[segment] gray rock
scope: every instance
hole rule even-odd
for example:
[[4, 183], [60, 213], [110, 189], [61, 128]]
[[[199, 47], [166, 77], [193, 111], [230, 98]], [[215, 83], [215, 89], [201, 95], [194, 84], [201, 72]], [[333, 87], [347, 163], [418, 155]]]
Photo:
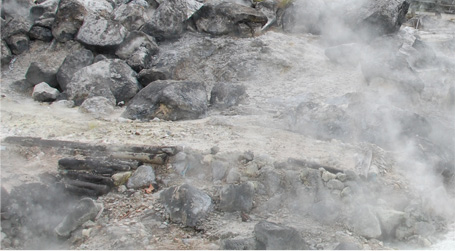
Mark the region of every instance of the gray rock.
[[27, 35], [23, 34], [17, 34], [11, 36], [6, 39], [5, 40], [5, 41], [13, 54], [18, 55], [19, 55], [28, 50], [29, 48], [29, 38]]
[[265, 186], [266, 190], [266, 192], [269, 196], [273, 196], [276, 192], [277, 193], [281, 186], [281, 175], [276, 171], [272, 169], [268, 170], [265, 170], [261, 169], [262, 172], [260, 176], [261, 182]]
[[254, 230], [255, 237], [258, 244], [258, 249], [275, 250], [279, 249], [282, 250], [301, 250], [308, 249], [308, 247], [304, 240], [296, 229], [286, 226], [266, 221], [261, 221], [255, 225]]
[[182, 34], [186, 27], [185, 21], [191, 17], [195, 11], [202, 7], [203, 4], [195, 0], [168, 0], [160, 3], [159, 7], [156, 9], [151, 18], [141, 29], [143, 31], [147, 34], [151, 35], [160, 40], [179, 37]]
[[65, 42], [74, 39], [79, 29], [82, 25], [84, 21], [84, 17], [86, 16], [88, 12], [84, 5], [81, 1], [75, 0], [61, 0], [58, 6], [58, 10], [56, 14], [55, 20], [52, 26], [52, 33], [55, 38], [60, 42]]
[[152, 82], [154, 81], [161, 80], [165, 80], [169, 78], [161, 71], [157, 70], [153, 68], [149, 68], [151, 69], [144, 69], [139, 72], [137, 78], [140, 84], [145, 87], [146, 86]]
[[20, 93], [31, 95], [32, 94], [34, 85], [30, 83], [25, 79], [21, 79], [21, 80], [14, 81], [11, 85], [12, 89]]
[[[240, 4], [227, 2], [223, 2], [219, 3], [210, 3], [206, 4], [198, 11], [194, 14], [193, 18], [195, 21], [196, 26], [199, 31], [205, 32], [214, 35], [236, 35], [252, 37], [255, 33], [255, 28], [260, 28], [267, 23], [268, 19], [263, 13], [251, 7]], [[242, 24], [246, 26], [244, 30]]]
[[255, 9], [263, 13], [267, 18], [267, 22], [262, 28], [262, 30], [264, 30], [277, 22], [277, 13], [279, 6], [278, 2], [274, 0], [262, 0], [264, 1], [255, 2]]
[[143, 165], [137, 168], [137, 169], [128, 180], [127, 184], [126, 186], [131, 189], [138, 189], [142, 188], [147, 187], [153, 184], [156, 184], [155, 175], [154, 169], [150, 166]]
[[228, 108], [232, 106], [238, 105], [246, 96], [246, 88], [242, 85], [237, 85], [226, 83], [216, 83], [211, 92], [210, 105], [214, 107], [221, 108]]
[[231, 184], [233, 184], [239, 182], [240, 180], [241, 175], [237, 168], [231, 168], [228, 173], [226, 177], [226, 183]]
[[383, 209], [378, 209], [376, 212], [379, 220], [381, 224], [382, 233], [382, 237], [385, 239], [395, 238], [395, 231], [400, 224], [404, 221], [404, 217], [405, 213], [400, 211]]
[[215, 160], [211, 163], [212, 173], [212, 177], [213, 181], [222, 180], [226, 175], [226, 173], [228, 169], [228, 164], [225, 162]]
[[207, 214], [212, 208], [212, 200], [206, 193], [188, 184], [169, 188], [161, 192], [160, 197], [165, 207], [166, 212], [169, 214], [171, 221], [184, 224], [186, 226], [193, 227], [197, 225], [201, 220], [205, 218]]
[[114, 112], [114, 108], [115, 104], [110, 100], [104, 97], [100, 96], [96, 96], [87, 99], [80, 105], [79, 110], [84, 113], [92, 114], [93, 116], [97, 118], [101, 118], [106, 117], [110, 115]]
[[1, 66], [9, 64], [13, 57], [11, 51], [8, 46], [4, 40], [1, 40]]
[[14, 17], [4, 22], [2, 20], [1, 35], [2, 39], [7, 39], [10, 37], [14, 35], [27, 35], [32, 25], [32, 24], [26, 17], [20, 16], [14, 16]]
[[132, 4], [131, 2], [128, 4], [123, 4], [119, 6], [114, 10], [113, 15], [113, 20], [120, 22], [127, 30], [134, 31], [138, 30], [146, 23], [149, 18], [147, 14], [147, 7], [143, 6], [139, 4]]
[[97, 203], [93, 200], [89, 198], [83, 198], [73, 207], [71, 211], [55, 229], [56, 234], [61, 237], [69, 237], [73, 231], [89, 220], [94, 220], [95, 218], [103, 207], [102, 205]]
[[7, 190], [2, 186], [1, 189], [1, 198], [0, 196], [1, 202], [1, 213], [6, 212], [6, 210], [9, 204], [9, 194]]
[[34, 86], [32, 96], [35, 101], [46, 102], [50, 102], [55, 101], [60, 93], [57, 89], [53, 88], [46, 83], [42, 82]]
[[40, 62], [32, 62], [29, 67], [26, 73], [25, 77], [27, 81], [33, 85], [36, 85], [42, 82], [45, 82], [51, 86], [51, 87], [56, 88], [58, 87], [58, 83], [56, 77], [56, 76], [58, 69]]
[[85, 17], [84, 22], [80, 28], [76, 36], [76, 40], [89, 47], [92, 48], [103, 51], [113, 51], [122, 43], [126, 36], [128, 31], [119, 23], [115, 21], [110, 20], [96, 14], [90, 14]]
[[325, 50], [325, 54], [332, 62], [343, 65], [357, 66], [360, 62], [362, 57], [361, 56], [362, 51], [361, 48], [361, 44], [351, 43], [349, 44], [344, 44], [332, 47], [330, 47]]
[[74, 101], [76, 105], [80, 105], [85, 99], [96, 96], [102, 96], [117, 104], [122, 101], [127, 102], [140, 90], [140, 86], [136, 79], [136, 73], [123, 61], [119, 59], [107, 59], [85, 67], [76, 72], [67, 87], [68, 98]]
[[340, 181], [336, 179], [333, 179], [328, 182], [327, 183], [327, 188], [334, 190], [342, 190], [344, 188], [344, 184]]
[[61, 1], [57, 0], [48, 0], [46, 1], [41, 2], [43, 3], [36, 4], [30, 8], [30, 18], [35, 21], [51, 14], [55, 14], [57, 10], [59, 2]]
[[40, 40], [43, 41], [48, 42], [52, 41], [53, 37], [51, 29], [44, 27], [35, 25], [30, 29], [29, 34], [30, 39]]
[[256, 250], [256, 240], [253, 238], [237, 238], [235, 239], [227, 239], [222, 241], [221, 244], [221, 249], [226, 250]]
[[73, 52], [67, 56], [58, 70], [56, 77], [59, 84], [62, 90], [65, 91], [67, 86], [70, 82], [74, 74], [79, 70], [93, 63], [94, 59], [93, 53], [89, 50], [85, 49], [81, 49]]
[[202, 83], [183, 81], [160, 80], [154, 82], [143, 89], [131, 100], [122, 116], [131, 119], [150, 120], [156, 117], [165, 120], [174, 120], [197, 119], [204, 115], [207, 109], [207, 100], [205, 87]]
[[140, 47], [138, 50], [134, 51], [134, 52], [126, 61], [126, 62], [131, 68], [137, 72], [139, 72], [142, 70], [150, 67], [152, 60], [152, 56], [149, 52], [145, 47]]
[[254, 186], [251, 182], [247, 182], [240, 185], [226, 185], [221, 189], [220, 196], [220, 209], [224, 211], [230, 212], [237, 211], [248, 212], [252, 209], [253, 205], [254, 193]]
[[116, 55], [120, 58], [127, 60], [127, 62], [134, 70], [138, 72], [151, 66], [151, 62], [152, 56], [156, 54], [159, 50], [158, 46], [155, 41], [154, 38], [142, 32], [138, 31], [132, 31], [127, 37], [117, 50]]
[[29, 14], [29, 10], [30, 8], [33, 4], [32, 0], [3, 0], [2, 3], [1, 13], [2, 17], [6, 15], [13, 16], [21, 16], [25, 17]]
[[353, 214], [351, 218], [351, 223], [353, 228], [356, 233], [366, 238], [371, 239], [376, 239], [382, 236], [382, 232], [379, 220], [368, 206], [364, 206], [357, 209]]

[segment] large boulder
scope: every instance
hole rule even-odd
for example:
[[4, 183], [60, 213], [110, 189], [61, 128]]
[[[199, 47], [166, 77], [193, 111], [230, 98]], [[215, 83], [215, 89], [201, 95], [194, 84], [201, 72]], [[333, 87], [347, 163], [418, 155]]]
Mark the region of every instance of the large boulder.
[[202, 191], [188, 184], [175, 187], [171, 187], [161, 192], [160, 197], [167, 213], [169, 214], [171, 221], [184, 224], [186, 226], [193, 227], [197, 225], [201, 220], [205, 218], [207, 214], [212, 208], [212, 201], [209, 195]]
[[67, 56], [58, 70], [56, 77], [59, 84], [62, 90], [65, 91], [67, 86], [70, 82], [74, 74], [79, 70], [93, 63], [94, 57], [93, 53], [89, 50], [85, 49], [81, 49], [73, 52]]
[[290, 227], [262, 220], [254, 227], [254, 232], [256, 239], [258, 243], [258, 249], [275, 250], [303, 250], [308, 249], [308, 246], [295, 228]]
[[84, 21], [85, 16], [88, 12], [84, 5], [81, 1], [75, 0], [62, 0], [59, 2], [58, 9], [56, 15], [55, 20], [52, 26], [52, 33], [55, 38], [60, 42], [65, 42], [73, 39], [82, 25]]
[[230, 212], [237, 211], [248, 212], [252, 209], [253, 205], [254, 193], [254, 186], [251, 182], [247, 182], [240, 185], [226, 185], [221, 189], [220, 196], [220, 209], [224, 211]]
[[32, 96], [35, 101], [46, 102], [50, 102], [55, 101], [60, 93], [57, 89], [50, 87], [47, 83], [43, 82], [42, 83], [35, 85], [33, 91]]
[[122, 116], [130, 119], [149, 120], [156, 118], [167, 120], [176, 120], [197, 119], [204, 115], [207, 110], [207, 96], [204, 84], [196, 82], [164, 80], [160, 80], [154, 82], [141, 90], [130, 102]]
[[27, 71], [25, 76], [28, 82], [34, 85], [38, 84], [42, 82], [46, 82], [48, 84], [52, 87], [57, 88], [58, 84], [56, 76], [58, 69], [54, 67], [48, 65], [44, 63], [38, 62], [32, 62], [29, 67]]
[[20, 34], [24, 35], [28, 34], [29, 31], [32, 25], [32, 24], [27, 18], [20, 16], [16, 16], [7, 20], [6, 19], [4, 23], [2, 19], [1, 35], [2, 39], [7, 39], [12, 36]]
[[268, 20], [266, 16], [261, 12], [251, 7], [235, 3], [224, 2], [216, 4], [211, 3], [206, 4], [192, 16], [199, 31], [206, 32], [213, 35], [226, 35], [228, 34], [246, 36], [253, 36], [256, 28], [259, 28], [266, 24]]
[[103, 96], [117, 104], [122, 101], [126, 102], [130, 100], [141, 88], [136, 78], [136, 73], [123, 61], [119, 59], [108, 59], [93, 64], [83, 68], [76, 72], [67, 87], [68, 98], [74, 101], [76, 105], [80, 105], [85, 99], [96, 96]]
[[102, 16], [95, 14], [90, 14], [85, 17], [83, 25], [80, 27], [75, 39], [90, 48], [96, 49], [102, 51], [114, 51], [123, 41], [128, 31], [119, 22], [104, 18]]
[[171, 0], [167, 1], [162, 1], [157, 9], [156, 9], [151, 18], [141, 29], [141, 30], [150, 35], [155, 37], [160, 40], [171, 38], [177, 38], [182, 34], [186, 27], [186, 20], [192, 16], [194, 12], [201, 8], [203, 4], [195, 0]]

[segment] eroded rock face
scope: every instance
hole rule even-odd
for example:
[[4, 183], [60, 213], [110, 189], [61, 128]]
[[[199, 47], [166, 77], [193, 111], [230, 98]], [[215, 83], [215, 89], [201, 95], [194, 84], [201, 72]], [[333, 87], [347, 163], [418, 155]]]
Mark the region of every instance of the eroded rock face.
[[85, 99], [96, 96], [102, 96], [117, 104], [122, 101], [126, 102], [136, 95], [136, 94], [141, 88], [136, 79], [136, 73], [123, 61], [119, 59], [107, 59], [88, 66], [81, 69], [75, 73], [71, 81], [67, 86], [68, 98], [76, 103], [76, 105], [80, 105]]
[[156, 117], [165, 120], [176, 120], [197, 119], [204, 115], [207, 110], [207, 96], [205, 87], [202, 83], [183, 81], [161, 80], [153, 82], [143, 89], [131, 100], [122, 116], [131, 119], [150, 120]]
[[171, 187], [161, 192], [160, 199], [162, 200], [166, 210], [170, 217], [173, 222], [180, 223], [184, 224], [186, 226], [193, 227], [197, 225], [199, 221], [203, 219], [207, 214], [211, 210], [212, 202], [211, 198], [204, 192], [188, 184], [186, 184], [179, 186], [175, 187]]
[[206, 4], [199, 10], [195, 13], [193, 18], [199, 31], [205, 32], [214, 35], [225, 35], [229, 34], [232, 35], [251, 36], [254, 34], [255, 28], [259, 28], [266, 24], [268, 19], [263, 13], [253, 8], [240, 4], [224, 2], [217, 4]]
[[254, 228], [254, 232], [258, 245], [259, 249], [277, 250], [278, 249], [291, 250], [296, 249], [308, 249], [308, 247], [303, 239], [297, 230], [291, 227], [286, 226], [266, 221], [260, 221]]

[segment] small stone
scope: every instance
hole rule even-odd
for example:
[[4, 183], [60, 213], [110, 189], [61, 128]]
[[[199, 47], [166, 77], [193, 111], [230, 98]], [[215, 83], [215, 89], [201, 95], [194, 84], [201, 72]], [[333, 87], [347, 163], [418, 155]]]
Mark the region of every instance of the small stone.
[[121, 193], [123, 193], [127, 191], [127, 187], [124, 185], [120, 185], [118, 188], [118, 192]]
[[228, 173], [227, 177], [226, 178], [226, 183], [231, 184], [238, 183], [240, 179], [241, 175], [238, 170], [237, 168], [231, 168]]
[[258, 168], [257, 164], [253, 162], [249, 162], [246, 167], [245, 174], [251, 177], [256, 177], [258, 174], [259, 169]]
[[336, 175], [327, 171], [324, 170], [322, 174], [322, 180], [326, 182], [327, 182], [336, 178]]
[[86, 238], [88, 238], [89, 237], [92, 230], [91, 228], [87, 229], [83, 229], [82, 232], [82, 236]]
[[119, 186], [124, 185], [128, 180], [131, 177], [132, 173], [133, 172], [120, 172], [113, 175], [112, 176], [113, 182], [114, 180], [114, 185]]
[[46, 102], [50, 102], [55, 101], [60, 93], [57, 89], [50, 87], [47, 83], [43, 82], [36, 85], [33, 90], [32, 96], [35, 101]]
[[344, 173], [339, 172], [339, 173], [336, 174], [336, 178], [342, 182], [346, 181], [347, 179], [347, 175]]
[[155, 178], [155, 174], [153, 168], [150, 166], [143, 165], [139, 167], [138, 168], [128, 180], [127, 185], [128, 188], [138, 189], [143, 188], [156, 183]]
[[217, 154], [220, 150], [221, 149], [217, 146], [215, 146], [211, 148], [211, 154], [213, 155]]

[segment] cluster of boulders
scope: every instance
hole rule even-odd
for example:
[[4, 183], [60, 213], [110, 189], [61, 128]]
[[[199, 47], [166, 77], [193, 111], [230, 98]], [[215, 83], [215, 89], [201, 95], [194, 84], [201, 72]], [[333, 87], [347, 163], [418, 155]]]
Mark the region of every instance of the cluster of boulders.
[[[203, 51], [179, 44], [179, 38], [185, 44], [194, 39], [185, 35], [190, 32], [216, 36], [253, 37], [271, 26], [278, 26], [287, 31], [298, 32], [311, 32], [315, 25], [321, 28], [328, 22], [329, 12], [341, 10], [321, 0], [307, 1], [303, 4], [297, 1], [200, 1], [194, 0], [150, 1], [119, 1], [109, 0], [93, 1], [71, 0], [51, 0], [34, 2], [27, 0], [17, 1], [5, 1], [2, 11], [2, 64], [6, 65], [15, 56], [28, 51], [30, 40], [59, 43], [76, 42], [84, 47], [68, 54], [62, 64], [57, 66], [41, 62], [32, 62], [24, 79], [14, 83], [24, 89], [33, 88], [32, 96], [36, 101], [49, 102], [60, 100], [70, 100], [83, 111], [96, 114], [109, 115], [117, 105], [127, 105], [127, 111], [122, 115], [127, 118], [146, 120], [157, 118], [170, 120], [195, 119], [204, 115], [210, 105], [224, 108], [237, 104], [245, 94], [245, 87], [229, 84], [241, 75], [246, 76], [252, 74], [241, 57], [226, 67], [219, 64], [226, 56], [217, 56], [216, 68], [204, 75], [216, 76], [206, 82], [202, 78], [194, 79], [190, 76], [194, 71], [201, 72], [205, 65], [200, 65], [200, 60], [210, 62], [209, 58], [222, 49], [210, 40], [196, 38]], [[376, 36], [396, 31], [403, 21], [402, 15], [407, 11], [406, 1], [388, 1], [371, 2], [368, 6], [362, 6], [356, 15], [345, 21], [346, 25], [356, 31], [370, 25], [379, 26]], [[305, 19], [300, 18], [301, 11], [311, 13], [315, 8], [320, 10], [321, 15], [305, 15]], [[214, 92], [206, 93], [215, 85]], [[294, 28], [295, 24], [306, 28]]]

